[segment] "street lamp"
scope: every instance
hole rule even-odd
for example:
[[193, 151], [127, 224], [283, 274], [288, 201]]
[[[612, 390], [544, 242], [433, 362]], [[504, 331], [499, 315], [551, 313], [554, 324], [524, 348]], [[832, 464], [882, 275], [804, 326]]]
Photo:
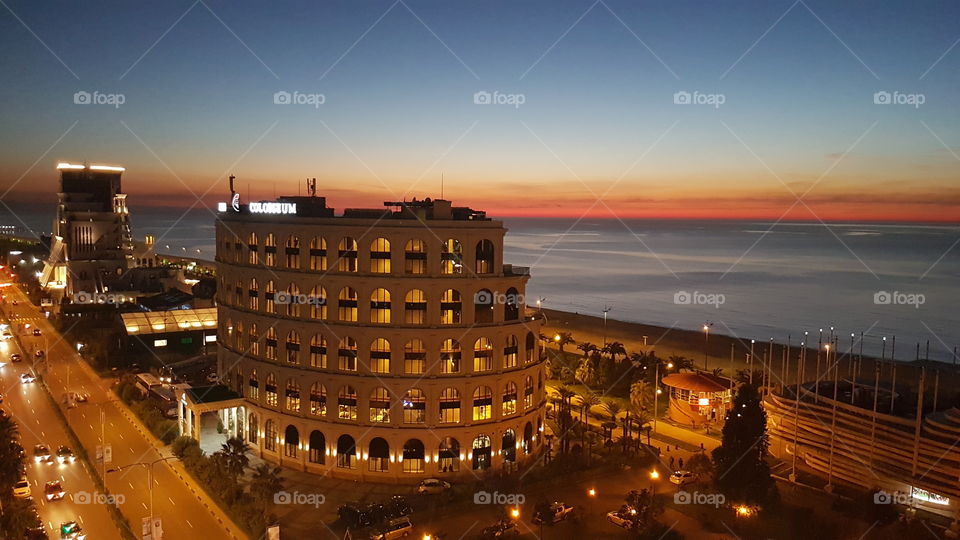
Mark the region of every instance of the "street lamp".
[[519, 508], [512, 508], [510, 512], [510, 514], [511, 518], [515, 519], [519, 519], [520, 515], [520, 511]]
[[707, 371], [708, 369], [708, 345], [709, 329], [712, 323], [705, 323], [703, 326], [704, 336], [705, 334], [704, 349], [704, 370]]
[[651, 484], [652, 490], [652, 494], [655, 498], [656, 492], [656, 486], [660, 476], [659, 472], [654, 468], [650, 473]]
[[150, 462], [140, 462], [106, 470], [106, 473], [117, 472], [136, 466], [142, 466], [148, 469], [149, 494], [150, 502], [149, 510], [151, 526], [151, 532], [153, 532], [154, 508], [154, 497], [153, 493], [154, 485], [154, 481], [153, 466], [157, 463], [173, 459], [178, 459], [174, 456], [166, 456]]
[[588, 514], [592, 514], [592, 508], [593, 500], [596, 496], [596, 492], [595, 488], [591, 487], [587, 492], [588, 496], [589, 496], [588, 501]]
[[[658, 397], [661, 392], [660, 386], [659, 371], [660, 364], [658, 360], [655, 367], [654, 401], [653, 422], [653, 432], [656, 432], [657, 427], [658, 407]], [[668, 362], [665, 367], [668, 369], [673, 369], [673, 364]], [[649, 440], [649, 433], [648, 438]]]

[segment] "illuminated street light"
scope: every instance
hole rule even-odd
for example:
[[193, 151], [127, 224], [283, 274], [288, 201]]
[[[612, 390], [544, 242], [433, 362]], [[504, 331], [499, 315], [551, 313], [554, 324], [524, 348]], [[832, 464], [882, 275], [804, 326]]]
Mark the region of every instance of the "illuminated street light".
[[554, 337], [554, 341], [557, 342], [559, 342], [561, 340], [561, 336], [558, 334], [557, 333]]
[[656, 480], [659, 479], [659, 475], [660, 476], [658, 471], [654, 469], [650, 473], [650, 477], [652, 480]]
[[596, 495], [596, 491], [594, 488], [590, 488], [588, 491], [588, 495], [592, 497], [595, 497]]
[[520, 516], [520, 512], [519, 508], [512, 508], [510, 512], [510, 516], [514, 519], [518, 519]]

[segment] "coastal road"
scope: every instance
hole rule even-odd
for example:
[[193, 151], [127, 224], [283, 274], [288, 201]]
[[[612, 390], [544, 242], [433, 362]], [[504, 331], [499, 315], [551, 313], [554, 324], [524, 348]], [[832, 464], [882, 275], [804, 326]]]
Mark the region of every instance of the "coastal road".
[[[7, 297], [3, 308], [26, 351], [21, 369], [26, 369], [35, 351], [46, 349], [47, 361], [38, 363], [36, 368], [44, 374], [45, 381], [52, 394], [59, 400], [68, 392], [81, 392], [89, 394], [89, 401], [68, 409], [61, 405], [73, 430], [93, 461], [103, 432], [106, 444], [112, 446], [112, 462], [106, 465], [107, 469], [155, 461], [170, 454], [160, 452], [153, 437], [140, 431], [136, 422], [127, 417], [109, 389], [112, 381], [98, 377], [78, 355], [74, 344], [66, 342], [40, 312], [16, 286], [2, 288]], [[200, 534], [209, 539], [245, 538], [232, 523], [227, 523], [217, 508], [216, 515], [209, 510], [216, 506], [204, 493], [195, 493], [188, 481], [182, 480], [171, 466], [161, 462], [153, 466], [154, 479], [153, 500], [155, 516], [162, 519], [163, 539], [186, 539]], [[136, 466], [106, 474], [106, 484], [110, 492], [122, 500], [120, 508], [138, 538], [142, 519], [149, 516], [150, 495], [147, 467]], [[35, 419], [40, 426], [59, 426], [59, 421], [40, 388], [36, 388], [34, 403], [38, 404], [42, 398], [46, 410], [37, 406]], [[117, 534], [115, 526], [112, 534], [88, 538], [116, 538]], [[40, 328], [42, 336], [32, 336], [32, 328]], [[91, 504], [83, 513], [90, 512], [98, 504]], [[30, 323], [30, 330], [19, 327]]]

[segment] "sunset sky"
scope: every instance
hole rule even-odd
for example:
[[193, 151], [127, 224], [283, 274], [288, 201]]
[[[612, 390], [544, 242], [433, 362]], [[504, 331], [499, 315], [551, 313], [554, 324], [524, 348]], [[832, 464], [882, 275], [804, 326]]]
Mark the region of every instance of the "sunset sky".
[[[682, 2], [558, 1], [468, 2], [464, 1], [228, 2], [222, 0], [76, 3], [6, 0], [0, 8], [0, 73], [0, 192], [4, 201], [52, 201], [58, 161], [125, 165], [124, 186], [133, 204], [178, 205], [225, 200], [228, 174], [236, 174], [242, 197], [253, 200], [297, 192], [306, 177], [317, 177], [320, 192], [336, 207], [379, 205], [382, 200], [440, 195], [442, 173], [445, 197], [498, 215], [738, 218], [853, 220], [956, 221], [960, 199], [960, 5], [955, 2]], [[324, 95], [322, 105], [273, 103], [277, 91]], [[75, 93], [122, 94], [123, 105], [74, 104]], [[474, 103], [475, 92], [521, 95], [522, 105]], [[721, 105], [673, 103], [676, 92], [720, 95]], [[875, 104], [877, 91], [906, 100], [923, 104]]]

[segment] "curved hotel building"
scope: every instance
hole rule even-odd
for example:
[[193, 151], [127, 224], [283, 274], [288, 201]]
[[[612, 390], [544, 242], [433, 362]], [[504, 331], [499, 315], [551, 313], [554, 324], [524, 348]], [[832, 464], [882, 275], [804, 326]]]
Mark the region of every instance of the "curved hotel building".
[[478, 211], [437, 200], [386, 203], [383, 209], [347, 209], [337, 216], [322, 196], [284, 197], [268, 202], [221, 204], [216, 227], [218, 269], [219, 370], [223, 382], [243, 397], [243, 404], [229, 420], [228, 431], [242, 436], [263, 458], [288, 467], [339, 477], [388, 482], [418, 481], [426, 477], [452, 478], [475, 475], [480, 470], [508, 470], [535, 457], [541, 447], [544, 405], [543, 370], [539, 354], [539, 319], [526, 314], [523, 299], [528, 270], [502, 263], [504, 226]]

